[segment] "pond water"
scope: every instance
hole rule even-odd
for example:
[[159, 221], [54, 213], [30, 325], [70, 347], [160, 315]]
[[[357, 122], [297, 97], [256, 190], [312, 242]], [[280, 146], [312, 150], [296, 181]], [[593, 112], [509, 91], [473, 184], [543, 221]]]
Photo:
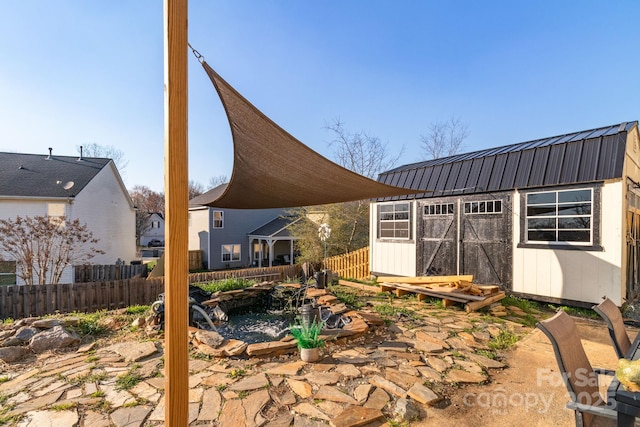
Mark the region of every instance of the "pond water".
[[252, 311], [241, 313], [229, 314], [229, 318], [228, 322], [216, 322], [215, 326], [218, 333], [224, 337], [230, 339], [237, 339], [249, 343], [255, 343], [269, 341], [278, 340], [288, 335], [289, 327], [295, 320], [295, 315], [278, 313], [265, 311], [260, 312]]

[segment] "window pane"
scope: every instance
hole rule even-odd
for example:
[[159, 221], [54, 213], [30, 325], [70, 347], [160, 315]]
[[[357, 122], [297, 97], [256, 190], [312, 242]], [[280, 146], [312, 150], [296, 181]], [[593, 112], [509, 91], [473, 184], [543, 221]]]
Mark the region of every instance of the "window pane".
[[448, 214], [453, 214], [454, 212], [454, 205], [452, 204], [448, 204]]
[[435, 208], [435, 214], [437, 215], [441, 214], [441, 207], [440, 205], [436, 205]]
[[558, 203], [572, 202], [587, 201], [591, 201], [591, 190], [577, 190], [573, 191], [564, 191], [558, 192]]
[[591, 203], [577, 203], [575, 204], [564, 204], [558, 206], [558, 215], [591, 215]]
[[555, 205], [556, 199], [556, 192], [549, 192], [547, 193], [533, 193], [527, 195], [527, 204], [543, 204], [554, 203]]
[[542, 231], [530, 230], [528, 233], [528, 240], [533, 241], [555, 241], [555, 232], [551, 231]]
[[494, 210], [497, 214], [498, 213], [502, 212], [501, 201], [497, 200], [494, 203]]
[[478, 202], [472, 202], [471, 205], [471, 212], [474, 213], [478, 213]]
[[492, 201], [488, 201], [490, 202], [486, 202], [486, 209], [487, 213], [493, 213], [494, 211], [494, 202]]
[[577, 242], [590, 242], [590, 231], [558, 231], [558, 241]]
[[395, 211], [409, 211], [409, 207], [407, 203], [401, 203], [403, 204], [398, 204], [392, 205], [390, 206], [395, 206]]
[[484, 202], [479, 202], [479, 213], [485, 213], [486, 211], [486, 202], [482, 201]]
[[538, 216], [555, 216], [556, 212], [556, 208], [555, 205], [544, 205], [540, 206], [527, 206], [527, 217]]
[[398, 220], [408, 220], [409, 216], [409, 213], [407, 212], [399, 212], [401, 213], [397, 213], [395, 219]]
[[394, 212], [393, 205], [380, 205], [379, 208], [379, 212], [381, 213], [390, 212]]
[[548, 219], [528, 219], [528, 230], [547, 229], [555, 229], [556, 225], [556, 223], [555, 218], [552, 218]]
[[585, 229], [589, 230], [591, 227], [590, 217], [576, 217], [572, 218], [558, 218], [558, 229]]
[[383, 221], [392, 221], [394, 218], [394, 214], [392, 213], [381, 213], [380, 218]]

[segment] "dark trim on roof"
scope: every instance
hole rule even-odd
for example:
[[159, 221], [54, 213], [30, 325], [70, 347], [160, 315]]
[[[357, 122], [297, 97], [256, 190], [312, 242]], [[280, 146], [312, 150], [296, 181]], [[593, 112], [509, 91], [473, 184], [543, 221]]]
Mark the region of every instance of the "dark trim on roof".
[[599, 128], [493, 148], [405, 165], [385, 172], [379, 175], [378, 181], [388, 184], [404, 186], [412, 189], [433, 190], [429, 193], [397, 197], [379, 198], [375, 201], [403, 200], [409, 198], [437, 197], [460, 194], [468, 194], [592, 182], [622, 178], [626, 146], [627, 132], [638, 125], [638, 121], [632, 121]]

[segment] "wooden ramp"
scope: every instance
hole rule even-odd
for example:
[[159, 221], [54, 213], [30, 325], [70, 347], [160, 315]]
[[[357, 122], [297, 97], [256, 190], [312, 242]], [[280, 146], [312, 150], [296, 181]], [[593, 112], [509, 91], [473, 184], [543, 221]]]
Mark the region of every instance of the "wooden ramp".
[[380, 292], [394, 292], [399, 296], [414, 292], [421, 301], [429, 297], [442, 298], [445, 307], [457, 303], [464, 303], [466, 312], [470, 312], [489, 305], [502, 299], [506, 294], [496, 285], [483, 285], [473, 284], [473, 275], [457, 275], [453, 276], [422, 276], [408, 277], [382, 276], [377, 278], [380, 286]]

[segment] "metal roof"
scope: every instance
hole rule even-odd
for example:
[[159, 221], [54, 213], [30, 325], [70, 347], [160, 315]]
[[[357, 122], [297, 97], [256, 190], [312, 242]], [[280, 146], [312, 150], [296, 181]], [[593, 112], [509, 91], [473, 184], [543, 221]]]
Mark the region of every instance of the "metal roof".
[[61, 156], [38, 154], [0, 153], [0, 197], [40, 197], [63, 198], [76, 195], [112, 160], [107, 158], [96, 158]]
[[380, 201], [479, 193], [600, 181], [622, 177], [626, 145], [626, 137], [629, 130], [638, 126], [638, 121], [632, 121], [599, 128], [493, 148], [405, 165], [385, 172], [379, 175], [378, 182], [414, 189], [429, 191], [421, 194], [375, 199]]

